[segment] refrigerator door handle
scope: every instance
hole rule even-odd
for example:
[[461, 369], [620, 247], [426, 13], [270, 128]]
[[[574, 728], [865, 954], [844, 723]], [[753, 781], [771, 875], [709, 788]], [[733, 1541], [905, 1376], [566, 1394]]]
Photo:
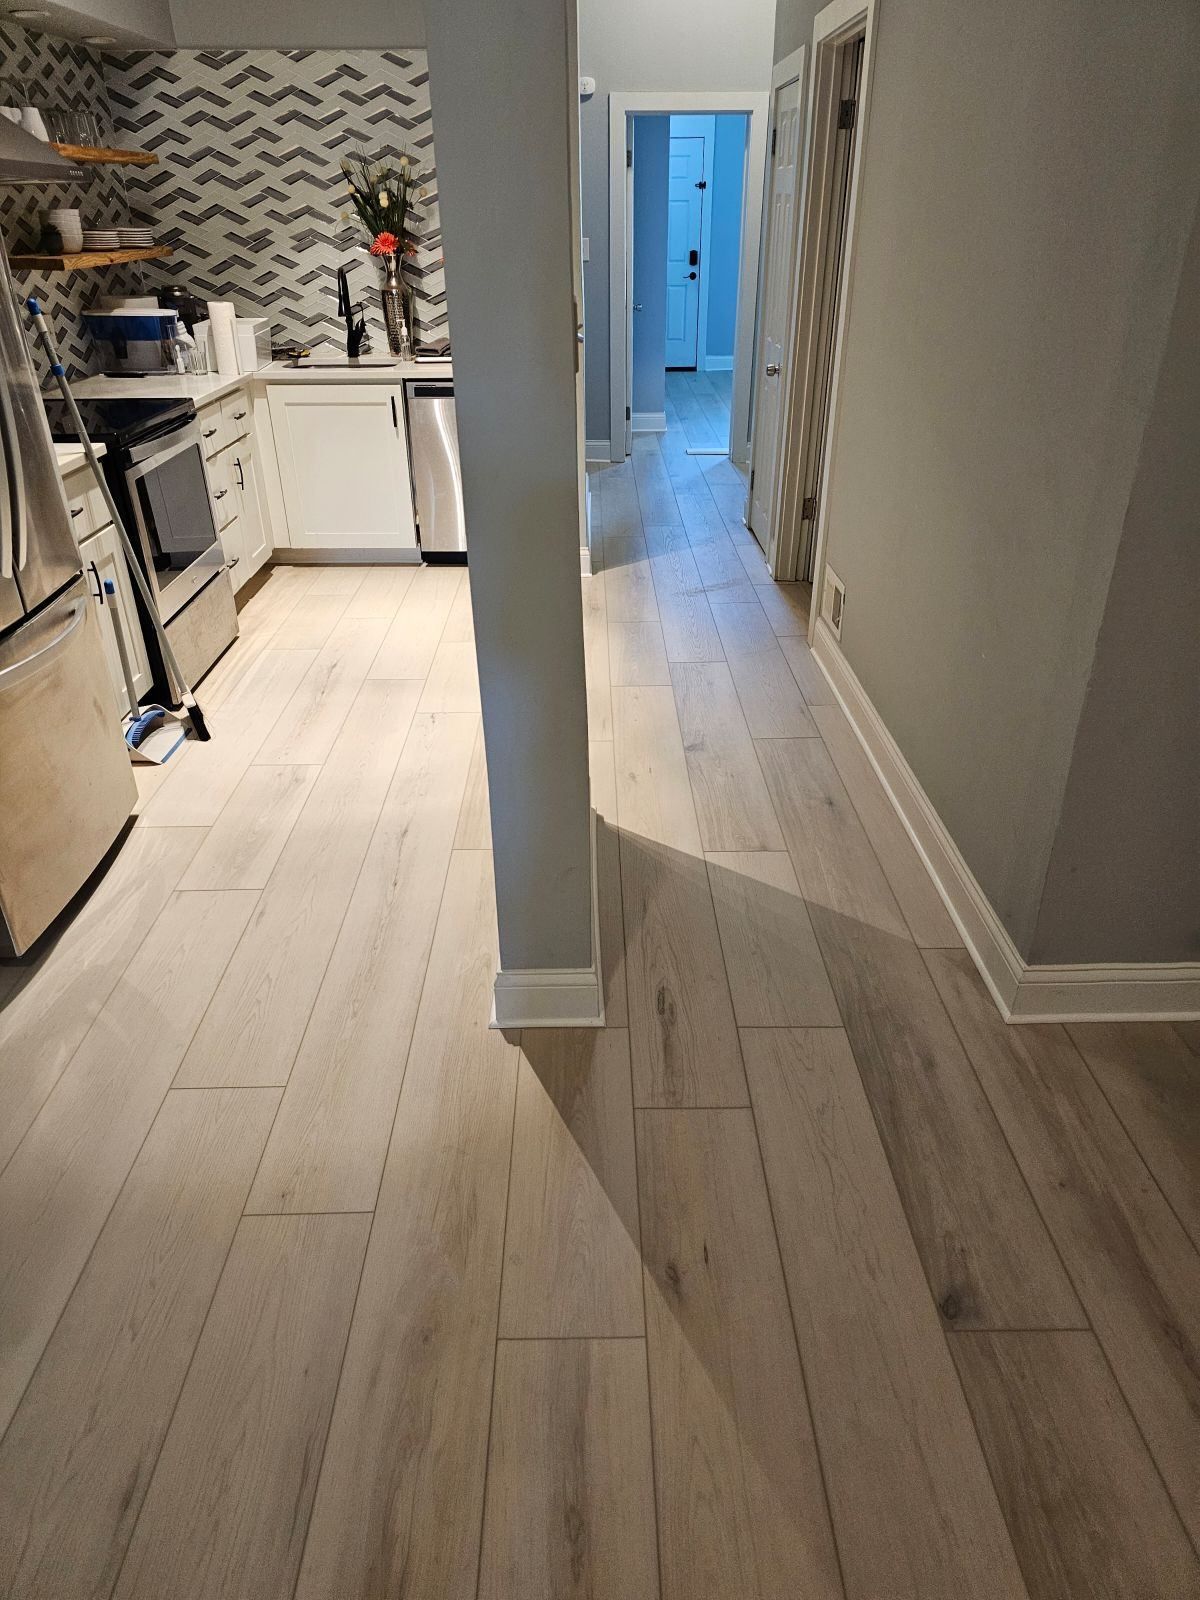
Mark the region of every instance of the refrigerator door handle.
[[70, 619], [62, 630], [48, 643], [26, 658], [0, 670], [0, 690], [5, 690], [37, 671], [62, 649], [86, 618], [90, 601], [86, 590], [72, 602]]
[[14, 573], [14, 548], [12, 514], [12, 482], [6, 431], [0, 421], [0, 502], [0, 580], [12, 580]]
[[18, 571], [24, 568], [28, 559], [28, 516], [23, 463], [21, 457], [16, 419], [7, 385], [0, 380], [0, 420], [3, 430], [6, 461], [15, 525], [15, 535], [9, 542], [15, 545], [15, 566]]

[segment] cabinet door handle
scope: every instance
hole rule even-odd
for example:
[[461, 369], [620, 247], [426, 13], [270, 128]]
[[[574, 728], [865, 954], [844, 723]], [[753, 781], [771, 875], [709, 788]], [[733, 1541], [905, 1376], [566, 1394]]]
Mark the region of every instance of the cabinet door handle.
[[243, 410], [235, 412], [233, 414], [235, 420], [242, 420], [247, 416], [247, 412]]
[[202, 437], [206, 438], [206, 439], [215, 435], [217, 431], [216, 427], [205, 430], [202, 431]]
[[243, 468], [240, 458], [235, 458], [234, 463], [238, 477], [238, 486], [240, 490], [245, 491], [245, 482]]
[[398, 415], [395, 396], [390, 397], [391, 408], [394, 430], [399, 431]]
[[70, 515], [72, 519], [76, 518], [81, 515], [83, 511], [83, 507], [75, 507], [70, 509]]
[[222, 489], [215, 492], [214, 499], [218, 500], [226, 496], [228, 492], [226, 489]]

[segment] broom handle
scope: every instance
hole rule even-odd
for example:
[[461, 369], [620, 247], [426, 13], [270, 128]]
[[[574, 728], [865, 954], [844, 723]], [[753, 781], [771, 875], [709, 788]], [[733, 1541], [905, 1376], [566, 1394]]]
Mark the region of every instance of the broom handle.
[[103, 579], [103, 587], [106, 607], [109, 612], [114, 631], [118, 653], [124, 679], [131, 717], [135, 722], [140, 714], [140, 707], [119, 612], [115, 583], [110, 579]]
[[168, 673], [172, 699], [182, 703], [195, 698], [184, 677], [160, 617], [156, 600], [135, 553], [120, 511], [116, 503], [68, 382], [53, 335], [38, 300], [30, 296], [25, 303], [39, 339], [50, 362], [51, 370], [70, 415], [121, 542], [127, 565], [138, 588], [155, 631]]

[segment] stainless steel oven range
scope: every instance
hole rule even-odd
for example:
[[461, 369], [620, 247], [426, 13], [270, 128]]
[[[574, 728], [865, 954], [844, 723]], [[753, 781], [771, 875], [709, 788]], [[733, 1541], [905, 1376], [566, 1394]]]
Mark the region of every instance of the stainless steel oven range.
[[[137, 543], [171, 641], [185, 675], [195, 683], [237, 635], [236, 613], [226, 559], [211, 508], [202, 440], [193, 403], [188, 400], [91, 400], [82, 401], [80, 409], [92, 439], [106, 446], [103, 464], [109, 486]], [[53, 437], [68, 440], [74, 437], [70, 419], [60, 402], [46, 403]], [[152, 660], [158, 656], [150, 629], [145, 630]], [[165, 687], [160, 661], [156, 668], [156, 691]]]

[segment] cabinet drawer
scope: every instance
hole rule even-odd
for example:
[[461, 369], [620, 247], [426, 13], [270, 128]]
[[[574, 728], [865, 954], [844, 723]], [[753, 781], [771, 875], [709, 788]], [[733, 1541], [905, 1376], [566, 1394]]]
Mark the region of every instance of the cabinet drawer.
[[231, 459], [228, 454], [222, 454], [208, 461], [207, 467], [215, 519], [218, 531], [224, 530], [237, 514], [237, 496], [234, 492]]
[[65, 481], [64, 486], [70, 517], [70, 524], [77, 542], [81, 542], [111, 522], [102, 493], [91, 472], [75, 474]]
[[197, 420], [200, 427], [203, 449], [206, 458], [211, 458], [229, 442], [226, 422], [220, 402], [214, 402], [199, 411]]
[[252, 424], [251, 398], [247, 392], [240, 391], [222, 399], [220, 406], [222, 417], [222, 425], [227, 444], [247, 436]]

